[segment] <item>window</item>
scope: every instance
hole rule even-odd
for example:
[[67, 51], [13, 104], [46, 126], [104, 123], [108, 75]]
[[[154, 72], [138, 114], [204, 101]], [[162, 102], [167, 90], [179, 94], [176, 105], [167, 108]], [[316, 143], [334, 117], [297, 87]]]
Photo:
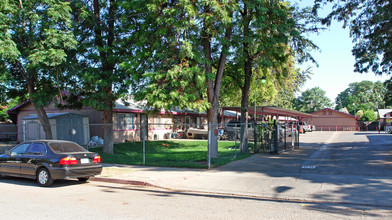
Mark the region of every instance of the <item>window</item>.
[[185, 116], [185, 126], [187, 130], [190, 126], [191, 122], [191, 120], [189, 116]]
[[33, 143], [30, 148], [27, 152], [27, 154], [32, 155], [44, 155], [46, 153], [46, 149], [44, 145], [40, 143]]
[[164, 127], [162, 122], [162, 118], [159, 114], [155, 119], [154, 121], [155, 127], [156, 128], [163, 128]]
[[197, 128], [202, 129], [204, 129], [204, 127], [202, 123], [202, 117], [197, 117]]
[[10, 155], [13, 156], [21, 155], [25, 154], [27, 149], [30, 145], [30, 143], [24, 143], [26, 144], [22, 144], [16, 147], [11, 151]]
[[133, 114], [129, 114], [119, 113], [118, 116], [118, 129], [121, 130], [127, 130], [134, 129], [134, 116]]
[[75, 143], [71, 142], [51, 142], [49, 143], [48, 144], [50, 148], [51, 148], [53, 152], [58, 154], [61, 153], [65, 153], [82, 152], [88, 152], [87, 150]]

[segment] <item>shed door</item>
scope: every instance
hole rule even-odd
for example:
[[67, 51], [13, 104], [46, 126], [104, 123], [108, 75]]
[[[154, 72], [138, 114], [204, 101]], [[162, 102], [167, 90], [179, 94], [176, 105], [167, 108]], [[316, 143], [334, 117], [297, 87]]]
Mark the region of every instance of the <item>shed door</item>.
[[57, 133], [57, 139], [62, 140], [67, 140], [75, 142], [81, 145], [84, 144], [84, 135], [83, 122], [83, 118], [72, 115], [65, 115], [62, 117], [57, 118], [57, 129], [56, 127]]
[[38, 120], [26, 120], [25, 122], [24, 120], [25, 132], [25, 137], [24, 141], [41, 139], [45, 139], [46, 137], [45, 132], [44, 132], [42, 127]]

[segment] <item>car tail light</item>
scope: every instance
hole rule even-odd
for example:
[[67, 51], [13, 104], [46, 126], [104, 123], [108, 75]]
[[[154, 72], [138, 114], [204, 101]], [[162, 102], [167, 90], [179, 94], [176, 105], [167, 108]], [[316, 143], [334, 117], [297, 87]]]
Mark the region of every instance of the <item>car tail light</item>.
[[98, 154], [98, 156], [95, 156], [93, 160], [93, 163], [100, 163], [101, 162], [101, 158]]
[[66, 158], [62, 158], [59, 163], [61, 165], [73, 165], [77, 164], [77, 159], [74, 157], [64, 157]]

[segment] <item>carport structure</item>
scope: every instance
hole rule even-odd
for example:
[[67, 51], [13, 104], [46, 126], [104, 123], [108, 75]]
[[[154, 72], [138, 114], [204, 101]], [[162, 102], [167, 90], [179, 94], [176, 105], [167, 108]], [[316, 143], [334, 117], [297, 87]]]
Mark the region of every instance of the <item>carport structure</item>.
[[[286, 109], [274, 106], [256, 106], [256, 108], [251, 107], [249, 106], [248, 110], [248, 114], [255, 115], [256, 112], [256, 119], [258, 118], [257, 116], [274, 116], [279, 119], [279, 116], [292, 117], [293, 117], [299, 120], [302, 120], [302, 118], [311, 118], [314, 116], [312, 115], [307, 113], [299, 112], [300, 111]], [[222, 111], [228, 110], [233, 111], [240, 113], [241, 113], [241, 107], [239, 106], [234, 106], [230, 107], [226, 106], [227, 107], [221, 107]], [[265, 117], [261, 117], [261, 120], [265, 119], [263, 118]]]
[[[255, 128], [254, 131], [254, 150], [256, 153], [258, 148], [262, 151], [268, 151], [273, 153], [277, 153], [283, 150], [287, 150], [289, 145], [292, 147], [299, 146], [299, 132], [296, 132], [295, 127], [298, 128], [298, 122], [305, 118], [307, 118], [310, 122], [313, 115], [293, 110], [286, 109], [274, 106], [256, 106], [253, 108], [249, 106], [248, 111], [249, 116], [252, 115], [251, 119], [253, 122]], [[221, 108], [222, 112], [226, 110], [233, 111], [240, 113], [241, 111], [241, 107], [237, 106], [232, 107], [226, 106]], [[283, 121], [296, 121], [290, 126], [285, 125], [288, 123], [279, 123], [279, 119]], [[274, 124], [268, 124], [272, 121], [265, 118], [274, 119]], [[223, 118], [222, 123], [224, 121], [224, 117], [222, 113]], [[282, 120], [281, 116], [286, 118]]]

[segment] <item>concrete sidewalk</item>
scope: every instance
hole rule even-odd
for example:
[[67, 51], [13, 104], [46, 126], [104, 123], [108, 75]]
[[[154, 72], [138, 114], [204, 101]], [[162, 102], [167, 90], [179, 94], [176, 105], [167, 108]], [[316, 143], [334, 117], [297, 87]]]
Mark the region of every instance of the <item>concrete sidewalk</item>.
[[[257, 154], [243, 160], [237, 161], [213, 170], [173, 168], [152, 167], [125, 165], [103, 164], [104, 168], [102, 174], [92, 180], [97, 181], [151, 186], [180, 191], [189, 191], [203, 193], [222, 194], [236, 196], [259, 197], [268, 199], [285, 200], [304, 202], [325, 202], [347, 204], [392, 207], [392, 198], [385, 198], [385, 192], [392, 193], [392, 179], [387, 177], [348, 175], [325, 175], [314, 173], [308, 173], [301, 166], [306, 163], [310, 157], [334, 141], [330, 134], [314, 134], [306, 137], [301, 148], [286, 152], [279, 155]], [[378, 186], [381, 190], [374, 189], [376, 187], [362, 187], [364, 186]]]

